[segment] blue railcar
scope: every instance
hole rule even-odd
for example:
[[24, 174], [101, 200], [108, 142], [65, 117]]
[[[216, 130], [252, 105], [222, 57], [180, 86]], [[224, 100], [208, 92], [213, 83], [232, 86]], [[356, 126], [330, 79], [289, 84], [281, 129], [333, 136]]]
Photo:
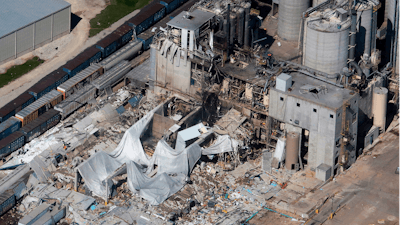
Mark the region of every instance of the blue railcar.
[[69, 78], [73, 77], [75, 75], [89, 66], [93, 63], [99, 62], [102, 58], [102, 54], [100, 50], [94, 45], [93, 45], [81, 53], [73, 59], [69, 61], [63, 66], [63, 70], [69, 74]]
[[166, 10], [165, 6], [157, 2], [152, 2], [141, 10], [139, 13], [129, 20], [127, 22], [128, 25], [134, 28], [137, 35], [141, 33], [145, 30], [149, 28], [158, 21], [165, 16], [166, 12]]
[[7, 120], [0, 124], [0, 140], [4, 139], [5, 138], [11, 134], [17, 131], [18, 131], [21, 126], [21, 121], [13, 116], [7, 119]]
[[110, 33], [110, 34], [103, 38], [103, 39], [96, 43], [96, 47], [102, 52], [102, 58], [106, 58], [107, 57], [116, 51], [119, 45], [119, 41], [120, 37], [114, 33]]
[[6, 190], [0, 194], [0, 216], [7, 212], [7, 211], [15, 206], [16, 202], [14, 192], [11, 190]]
[[60, 112], [56, 110], [52, 109], [49, 110], [42, 115], [37, 118], [37, 119], [21, 128], [20, 131], [21, 132], [25, 135], [25, 139], [27, 143], [28, 142], [42, 134], [54, 126], [60, 121], [61, 117]]
[[22, 147], [25, 143], [25, 136], [22, 132], [18, 131], [16, 131], [7, 137], [1, 140], [0, 141], [0, 159], [8, 155], [18, 149]]
[[25, 92], [17, 97], [13, 100], [1, 108], [0, 109], [0, 123], [5, 121], [9, 118], [13, 116], [18, 112], [29, 105], [35, 101], [35, 98], [31, 95], [30, 94]]
[[152, 31], [149, 29], [142, 33], [137, 37], [138, 40], [142, 42], [143, 50], [146, 50], [150, 48], [150, 43], [151, 45], [154, 36], [154, 32], [150, 32]]
[[182, 3], [184, 2], [180, 0], [163, 0], [159, 2], [161, 3], [160, 4], [164, 5], [166, 8], [166, 13], [168, 14], [170, 13], [180, 6], [181, 2]]
[[61, 67], [56, 70], [50, 73], [29, 89], [28, 90], [29, 94], [33, 95], [34, 96], [36, 100], [40, 98], [51, 91], [55, 89], [61, 84], [67, 80], [69, 79], [69, 77], [68, 73], [64, 71], [62, 67]]
[[122, 25], [116, 29], [113, 33], [119, 36], [119, 43], [118, 41], [119, 47], [125, 46], [124, 45], [129, 42], [133, 39], [133, 28], [128, 25], [124, 24]]

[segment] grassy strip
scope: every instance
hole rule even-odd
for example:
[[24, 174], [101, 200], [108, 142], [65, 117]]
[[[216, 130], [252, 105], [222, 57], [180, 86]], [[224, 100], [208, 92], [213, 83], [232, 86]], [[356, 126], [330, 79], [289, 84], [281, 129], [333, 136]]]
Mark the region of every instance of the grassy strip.
[[6, 85], [10, 82], [18, 78], [34, 69], [38, 66], [44, 62], [45, 61], [38, 58], [39, 57], [34, 57], [23, 64], [14, 66], [7, 70], [8, 71], [4, 74], [0, 74], [0, 87], [2, 87]]
[[89, 33], [89, 37], [94, 36], [99, 33], [103, 30], [109, 27], [120, 19], [137, 9], [139, 9], [148, 4], [149, 0], [111, 0], [110, 4], [103, 10], [102, 10], [100, 14], [96, 15], [96, 17], [90, 20], [90, 24], [91, 28]]

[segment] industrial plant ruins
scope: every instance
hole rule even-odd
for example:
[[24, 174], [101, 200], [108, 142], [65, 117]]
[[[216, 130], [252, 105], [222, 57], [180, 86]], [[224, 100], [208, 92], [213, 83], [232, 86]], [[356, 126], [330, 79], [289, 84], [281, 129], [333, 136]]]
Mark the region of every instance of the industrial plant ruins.
[[112, 33], [58, 68], [0, 110], [0, 224], [308, 224], [399, 224], [399, 19], [400, 5], [398, 0], [274, 0], [268, 1], [252, 0], [154, 0]]

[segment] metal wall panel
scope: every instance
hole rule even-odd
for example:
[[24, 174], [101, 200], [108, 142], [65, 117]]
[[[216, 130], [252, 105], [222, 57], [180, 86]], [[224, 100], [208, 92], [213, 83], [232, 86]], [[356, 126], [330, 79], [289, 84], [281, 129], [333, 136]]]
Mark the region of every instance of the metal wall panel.
[[65, 32], [69, 31], [70, 27], [70, 8], [66, 8], [66, 9], [54, 14], [53, 33], [53, 38]]
[[0, 62], [15, 57], [15, 33], [13, 33], [0, 39]]
[[50, 16], [48, 17], [43, 19], [37, 22], [36, 21], [35, 30], [35, 47], [49, 40], [51, 40], [51, 22], [52, 16]]
[[31, 51], [33, 48], [33, 30], [34, 24], [32, 24], [28, 26], [17, 31], [17, 56], [18, 56], [28, 51]]
[[17, 49], [17, 56], [18, 56], [22, 53], [24, 53], [33, 49], [33, 29], [34, 25], [32, 23], [31, 25], [21, 29], [17, 31], [16, 41], [17, 41], [16, 47]]

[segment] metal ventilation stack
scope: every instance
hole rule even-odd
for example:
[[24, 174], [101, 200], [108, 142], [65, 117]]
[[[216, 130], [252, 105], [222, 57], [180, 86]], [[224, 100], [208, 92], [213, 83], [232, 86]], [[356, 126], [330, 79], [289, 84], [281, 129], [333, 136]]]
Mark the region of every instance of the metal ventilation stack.
[[310, 4], [310, 0], [280, 0], [279, 4], [278, 31], [279, 37], [285, 40], [290, 41], [298, 41], [299, 39], [300, 28], [301, 24], [301, 20], [303, 13], [309, 8]]
[[346, 10], [340, 8], [333, 11], [329, 10], [322, 13], [317, 11], [312, 13], [306, 22], [304, 51], [303, 64], [311, 68], [330, 74], [335, 74], [340, 72], [347, 64], [349, 39], [349, 35], [351, 22]]

